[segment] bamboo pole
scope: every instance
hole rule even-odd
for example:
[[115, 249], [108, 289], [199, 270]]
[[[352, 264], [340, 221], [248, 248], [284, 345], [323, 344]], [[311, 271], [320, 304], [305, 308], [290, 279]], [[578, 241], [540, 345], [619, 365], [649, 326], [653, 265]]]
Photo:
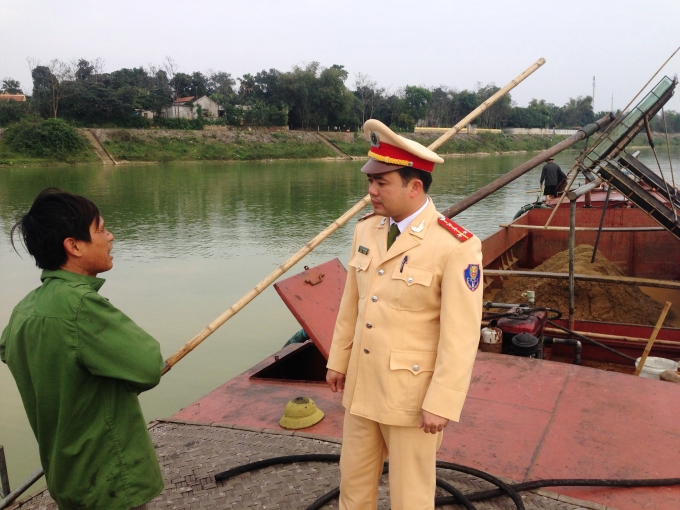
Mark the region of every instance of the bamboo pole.
[[167, 359], [162, 374], [166, 373], [180, 360], [188, 354], [216, 330], [237, 313], [276, 280], [333, 233], [336, 231], [366, 206], [370, 203], [370, 195], [366, 196], [305, 245], [277, 268], [234, 304], [214, 320], [180, 349]]
[[662, 326], [666, 316], [671, 306], [671, 302], [667, 301], [664, 307], [643, 353], [637, 367], [634, 375], [639, 376], [643, 368], [649, 353], [655, 341], [659, 331]]
[[[162, 373], [166, 373], [180, 360], [193, 350], [216, 330], [237, 313], [258, 295], [322, 242], [347, 222], [370, 202], [370, 196], [366, 195], [363, 199], [324, 230], [259, 283], [237, 302], [213, 321], [181, 348], [166, 360]], [[545, 63], [545, 59], [541, 58], [495, 94], [488, 99], [435, 141], [427, 148], [434, 150], [439, 147], [492, 105], [500, 98], [515, 87]]]
[[536, 62], [529, 67], [509, 83], [485, 101], [478, 107], [469, 114], [458, 123], [429, 146], [427, 148], [434, 151], [437, 149], [452, 137], [459, 132], [478, 116], [485, 111], [498, 100], [524, 80], [539, 68], [546, 62], [544, 58], [539, 58]]

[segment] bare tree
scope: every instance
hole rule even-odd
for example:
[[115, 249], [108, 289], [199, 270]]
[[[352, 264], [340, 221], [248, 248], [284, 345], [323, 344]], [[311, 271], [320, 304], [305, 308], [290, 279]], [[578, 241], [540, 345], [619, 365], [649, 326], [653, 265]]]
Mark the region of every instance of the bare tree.
[[27, 62], [32, 74], [39, 67], [44, 67], [49, 71], [46, 84], [50, 112], [53, 118], [57, 118], [60, 101], [73, 93], [73, 89], [68, 85], [73, 81], [75, 71], [73, 66], [66, 62], [54, 59], [44, 66], [41, 64], [40, 60], [34, 57], [28, 57]]
[[377, 82], [368, 75], [361, 73], [356, 73], [354, 85], [355, 85], [356, 95], [362, 104], [362, 125], [368, 118], [372, 118], [373, 114], [384, 94], [386, 89], [377, 87]]
[[178, 96], [177, 93], [177, 88], [175, 80], [177, 74], [178, 68], [177, 64], [170, 56], [166, 56], [165, 61], [161, 64], [160, 69], [165, 72], [171, 87], [171, 93], [173, 101], [173, 105], [175, 106], [175, 116], [178, 117], [179, 115], [179, 106], [175, 104]]

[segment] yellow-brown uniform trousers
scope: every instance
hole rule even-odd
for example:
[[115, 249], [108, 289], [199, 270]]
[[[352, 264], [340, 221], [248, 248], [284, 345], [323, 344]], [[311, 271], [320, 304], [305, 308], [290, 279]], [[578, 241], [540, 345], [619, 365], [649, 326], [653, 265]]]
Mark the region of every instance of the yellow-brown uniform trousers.
[[[458, 422], [465, 401], [478, 344], [482, 307], [481, 241], [469, 233], [460, 237], [438, 223], [440, 216], [431, 200], [427, 206], [387, 250], [389, 220], [376, 215], [359, 222], [355, 230], [346, 284], [334, 332], [327, 368], [347, 375], [342, 403], [346, 409], [341, 460], [340, 510], [372, 509], [377, 506], [377, 488], [383, 462], [389, 454], [391, 506], [395, 510], [433, 509], [436, 453], [443, 435], [426, 433], [417, 427], [423, 410]], [[470, 265], [479, 269], [476, 280], [470, 278]]]

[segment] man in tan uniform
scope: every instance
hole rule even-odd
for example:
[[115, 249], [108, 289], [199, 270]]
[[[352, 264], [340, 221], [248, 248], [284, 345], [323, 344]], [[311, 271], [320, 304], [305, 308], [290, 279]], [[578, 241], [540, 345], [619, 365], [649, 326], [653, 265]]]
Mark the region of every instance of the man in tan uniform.
[[436, 453], [449, 420], [458, 421], [468, 389], [478, 343], [482, 306], [481, 242], [476, 236], [439, 214], [427, 194], [434, 164], [444, 162], [436, 154], [417, 143], [399, 136], [377, 120], [371, 119], [363, 126], [371, 141], [368, 163], [361, 170], [367, 174], [374, 212], [361, 219], [355, 230], [348, 273], [327, 366], [327, 382], [333, 391], [344, 391], [343, 402], [345, 413], [341, 461], [340, 510], [374, 509], [377, 505], [378, 482], [384, 460], [389, 456], [391, 506], [393, 510], [434, 509]]

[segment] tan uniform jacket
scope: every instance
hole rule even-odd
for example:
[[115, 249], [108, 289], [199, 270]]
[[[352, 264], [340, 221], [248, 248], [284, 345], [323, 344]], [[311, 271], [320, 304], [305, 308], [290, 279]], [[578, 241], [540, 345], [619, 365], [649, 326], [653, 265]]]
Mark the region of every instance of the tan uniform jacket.
[[[422, 409], [458, 422], [470, 381], [471, 373], [478, 345], [482, 307], [481, 241], [475, 236], [463, 242], [438, 223], [439, 214], [431, 201], [387, 251], [388, 220], [378, 215], [359, 222], [355, 230], [346, 284], [334, 332], [327, 368], [347, 375], [342, 403], [352, 413], [387, 425], [418, 426]], [[476, 279], [469, 276], [469, 265], [477, 265], [479, 272]]]

